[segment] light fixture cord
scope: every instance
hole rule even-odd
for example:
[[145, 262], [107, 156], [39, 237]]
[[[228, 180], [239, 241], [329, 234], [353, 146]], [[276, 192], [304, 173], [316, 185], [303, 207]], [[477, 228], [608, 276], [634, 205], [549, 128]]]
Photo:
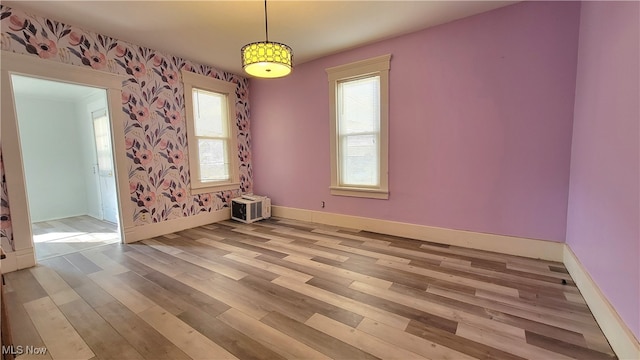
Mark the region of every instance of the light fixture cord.
[[268, 25], [267, 8], [267, 0], [264, 1], [265, 20], [265, 28], [266, 38], [266, 42], [268, 42]]

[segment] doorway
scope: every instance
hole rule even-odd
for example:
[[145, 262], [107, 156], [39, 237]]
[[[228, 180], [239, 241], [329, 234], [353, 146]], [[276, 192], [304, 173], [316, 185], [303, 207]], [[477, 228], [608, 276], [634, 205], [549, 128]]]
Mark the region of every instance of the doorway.
[[109, 114], [107, 110], [107, 92], [103, 89], [13, 74], [11, 80], [16, 111], [32, 234], [37, 260], [44, 259], [121, 241], [118, 220], [118, 199], [114, 167]]
[[72, 65], [28, 55], [20, 54], [2, 50], [0, 54], [0, 101], [2, 105], [0, 109], [0, 140], [1, 144], [7, 195], [10, 202], [12, 242], [2, 261], [2, 272], [9, 272], [34, 266], [36, 262], [27, 194], [25, 177], [16, 112], [11, 81], [14, 74], [30, 77], [105, 89], [107, 93], [107, 108], [109, 113], [115, 165], [118, 202], [118, 232], [123, 243], [133, 240], [134, 226], [131, 211], [131, 206], [128, 192], [129, 182], [125, 139], [124, 114], [121, 110], [122, 83], [127, 77], [121, 75], [99, 71], [86, 67]]

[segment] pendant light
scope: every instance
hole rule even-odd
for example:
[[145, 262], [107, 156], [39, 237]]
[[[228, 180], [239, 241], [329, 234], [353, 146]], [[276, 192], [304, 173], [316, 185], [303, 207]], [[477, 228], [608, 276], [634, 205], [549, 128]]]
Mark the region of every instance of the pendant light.
[[281, 43], [273, 42], [269, 42], [268, 34], [267, 5], [265, 0], [264, 4], [266, 40], [261, 42], [254, 42], [248, 44], [241, 48], [243, 68], [246, 73], [253, 76], [263, 78], [277, 78], [286, 76], [292, 71], [293, 55], [291, 47]]

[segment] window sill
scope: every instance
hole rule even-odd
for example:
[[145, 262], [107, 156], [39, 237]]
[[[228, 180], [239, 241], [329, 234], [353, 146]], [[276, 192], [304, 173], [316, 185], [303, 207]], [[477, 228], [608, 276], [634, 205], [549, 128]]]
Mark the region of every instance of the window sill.
[[217, 185], [204, 185], [206, 186], [196, 188], [192, 187], [190, 191], [192, 195], [207, 193], [217, 192], [229, 190], [236, 190], [240, 188], [240, 182], [235, 183], [224, 183]]
[[375, 189], [365, 188], [345, 187], [331, 186], [330, 191], [331, 195], [341, 196], [358, 197], [362, 198], [383, 199], [388, 199], [389, 194], [388, 190]]

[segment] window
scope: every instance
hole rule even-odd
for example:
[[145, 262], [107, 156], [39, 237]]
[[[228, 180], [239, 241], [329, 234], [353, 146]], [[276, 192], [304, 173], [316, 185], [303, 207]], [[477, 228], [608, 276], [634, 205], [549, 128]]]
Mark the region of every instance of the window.
[[192, 194], [235, 189], [239, 189], [239, 181], [237, 157], [237, 132], [235, 122], [236, 84], [188, 72], [183, 70], [182, 74], [184, 85], [190, 172]]
[[326, 69], [329, 80], [331, 128], [331, 194], [336, 195], [384, 199], [388, 199], [388, 78], [391, 54]]

